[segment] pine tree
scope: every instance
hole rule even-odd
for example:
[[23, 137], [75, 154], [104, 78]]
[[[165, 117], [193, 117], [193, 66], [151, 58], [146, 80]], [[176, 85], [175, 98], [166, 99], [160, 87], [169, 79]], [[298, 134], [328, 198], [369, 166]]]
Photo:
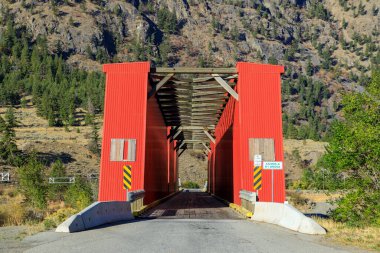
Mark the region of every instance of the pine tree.
[[312, 65], [310, 58], [307, 63], [306, 72], [308, 76], [312, 76], [314, 73], [314, 68], [313, 63]]
[[41, 209], [45, 209], [47, 204], [46, 197], [47, 193], [47, 189], [44, 176], [44, 171], [45, 167], [38, 161], [36, 155], [32, 154], [27, 160], [28, 162], [24, 165], [17, 169], [18, 176], [20, 185], [19, 190], [23, 193], [26, 198], [28, 203], [29, 203], [33, 206]]
[[100, 146], [99, 141], [100, 143], [99, 131], [99, 127], [93, 115], [92, 118], [91, 126], [92, 126], [91, 138], [88, 146], [89, 150], [94, 154], [98, 156], [100, 156]]
[[0, 157], [8, 163], [13, 165], [17, 164], [18, 160], [19, 159], [15, 156], [18, 150], [16, 143], [16, 136], [14, 128], [17, 126], [17, 122], [14, 115], [13, 108], [9, 108], [6, 113], [5, 116], [5, 120], [1, 118], [0, 123], [0, 129], [2, 133], [2, 137], [0, 141]]

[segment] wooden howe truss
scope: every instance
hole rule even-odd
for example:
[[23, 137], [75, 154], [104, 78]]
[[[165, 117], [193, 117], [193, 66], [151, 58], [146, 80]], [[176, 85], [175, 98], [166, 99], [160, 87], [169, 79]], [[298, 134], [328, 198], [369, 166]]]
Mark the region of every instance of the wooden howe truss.
[[239, 96], [234, 88], [237, 83], [238, 76], [236, 68], [156, 68], [150, 70], [150, 79], [151, 89], [148, 95], [150, 97], [155, 96], [159, 105], [166, 124], [167, 126], [171, 126], [171, 134], [167, 137], [178, 141], [176, 149], [184, 149], [188, 148], [205, 150], [206, 152], [210, 151], [209, 145], [210, 141], [215, 143], [214, 130], [223, 112], [225, 106], [230, 98], [238, 100]]

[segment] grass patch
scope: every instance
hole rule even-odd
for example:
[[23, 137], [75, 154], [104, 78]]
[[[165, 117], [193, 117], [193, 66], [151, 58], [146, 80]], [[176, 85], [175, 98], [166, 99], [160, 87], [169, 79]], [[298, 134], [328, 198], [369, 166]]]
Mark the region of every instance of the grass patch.
[[48, 230], [56, 227], [61, 223], [63, 222], [68, 218], [77, 212], [77, 210], [69, 207], [66, 207], [62, 208], [57, 210], [57, 211], [50, 214], [45, 218], [43, 222], [44, 226], [45, 229]]
[[302, 211], [306, 211], [308, 208], [309, 198], [306, 197], [302, 195], [302, 193], [294, 191], [288, 191], [287, 194], [287, 199], [291, 205], [292, 205], [296, 208]]
[[22, 233], [19, 236], [19, 240], [27, 236], [43, 231], [49, 230], [54, 228], [71, 216], [77, 212], [77, 210], [73, 208], [65, 206], [64, 202], [50, 202], [46, 210], [41, 210], [30, 206], [25, 203], [25, 197], [14, 187], [2, 187], [0, 190], [0, 226], [26, 226]]
[[28, 215], [28, 211], [23, 204], [25, 198], [21, 194], [17, 193], [16, 189], [12, 187], [8, 188], [4, 188], [1, 190], [0, 201], [0, 226], [8, 226], [15, 225], [17, 226], [25, 224]]
[[319, 224], [328, 230], [326, 237], [334, 241], [345, 245], [354, 246], [365, 249], [375, 250], [380, 252], [380, 227], [371, 226], [363, 227], [353, 227], [346, 225], [343, 223], [336, 222], [331, 219], [314, 218]]

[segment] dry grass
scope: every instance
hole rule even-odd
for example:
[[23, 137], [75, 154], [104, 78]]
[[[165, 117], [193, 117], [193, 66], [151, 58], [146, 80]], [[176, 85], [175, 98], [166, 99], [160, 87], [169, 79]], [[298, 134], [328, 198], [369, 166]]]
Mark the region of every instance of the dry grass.
[[300, 197], [305, 198], [313, 202], [328, 202], [332, 200], [336, 199], [342, 196], [342, 193], [338, 192], [335, 192], [331, 193], [327, 191], [323, 191], [305, 190], [287, 190], [286, 192], [288, 196], [300, 195]]
[[315, 165], [320, 157], [324, 154], [327, 143], [323, 142], [319, 142], [311, 140], [304, 140], [284, 139], [284, 151], [285, 155], [284, 159], [285, 165], [285, 169], [287, 184], [291, 186], [302, 178], [303, 172], [305, 167], [311, 165]]
[[310, 200], [310, 201], [315, 202], [327, 202], [340, 198], [342, 195], [342, 193], [331, 193], [319, 191], [320, 192], [306, 191], [302, 191], [302, 195]]
[[[14, 111], [19, 126], [15, 128], [16, 134], [16, 143], [19, 149], [25, 153], [30, 153], [35, 150], [41, 159], [48, 165], [58, 159], [65, 163], [66, 170], [68, 175], [78, 175], [76, 174], [86, 175], [90, 173], [97, 173], [99, 170], [99, 158], [95, 156], [89, 151], [87, 146], [89, 142], [92, 129], [91, 126], [85, 126], [83, 119], [80, 126], [69, 127], [68, 130], [63, 127], [48, 127], [48, 121], [38, 116], [35, 108], [29, 103], [27, 108], [16, 107]], [[0, 111], [0, 116], [4, 116], [7, 108], [1, 106]], [[78, 108], [78, 116], [81, 120], [85, 112]], [[102, 123], [100, 115], [97, 119], [100, 127]], [[10, 177], [15, 178], [14, 172]], [[103, 134], [100, 128], [99, 135]]]
[[24, 228], [22, 232], [18, 235], [18, 238], [21, 240], [27, 236], [30, 236], [36, 234], [40, 232], [46, 231], [46, 229], [43, 223], [38, 223], [34, 224], [27, 224]]
[[320, 191], [302, 190], [304, 191], [288, 190], [286, 192], [287, 200], [288, 202], [298, 209], [304, 212], [308, 211], [309, 208], [311, 203], [323, 202], [327, 202], [335, 200], [341, 197], [342, 193], [336, 192], [338, 193], [331, 193]]
[[24, 224], [27, 218], [27, 211], [22, 204], [25, 198], [20, 194], [16, 190], [13, 186], [8, 188], [2, 188], [0, 196], [0, 226], [20, 225]]
[[292, 205], [299, 210], [303, 212], [305, 212], [309, 207], [308, 202], [309, 204], [309, 199], [303, 196], [300, 192], [292, 191], [287, 191], [286, 197], [287, 195], [287, 201]]
[[327, 144], [326, 142], [322, 142], [310, 140], [302, 140], [288, 139], [284, 139], [284, 152], [291, 154], [294, 150], [298, 150], [302, 160], [308, 160], [317, 158], [319, 156], [325, 152], [325, 147]]
[[25, 199], [23, 195], [17, 192], [16, 188], [12, 186], [3, 187], [3, 185], [0, 189], [0, 226], [19, 226], [23, 225], [25, 228], [20, 236], [21, 238], [30, 235], [56, 227], [70, 216], [77, 212], [77, 210], [65, 206], [63, 202], [50, 202], [46, 211], [35, 209], [29, 206], [24, 203]]
[[363, 227], [365, 228], [350, 227], [342, 223], [335, 222], [331, 219], [327, 219], [315, 218], [316, 221], [322, 226], [327, 229], [328, 233], [327, 233], [326, 237], [336, 242], [346, 245], [359, 247], [361, 248], [374, 250], [380, 252], [380, 227]]

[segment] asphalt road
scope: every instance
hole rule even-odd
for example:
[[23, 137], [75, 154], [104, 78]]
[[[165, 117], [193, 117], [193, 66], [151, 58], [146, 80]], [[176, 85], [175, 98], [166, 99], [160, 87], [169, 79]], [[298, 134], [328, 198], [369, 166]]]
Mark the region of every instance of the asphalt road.
[[323, 236], [313, 236], [300, 234], [274, 225], [253, 222], [244, 219], [217, 200], [203, 193], [182, 193], [152, 210], [142, 218], [129, 222], [100, 227], [92, 230], [70, 234], [50, 232], [43, 232], [27, 238], [22, 241], [24, 248], [28, 248], [25, 252], [52, 252], [56, 253], [63, 252], [92, 252], [163, 252], [168, 253], [173, 252], [177, 253], [198, 252], [256, 252], [260, 253], [271, 252], [289, 252], [293, 253], [304, 252], [310, 253], [347, 252], [364, 252], [341, 247], [327, 243]]

